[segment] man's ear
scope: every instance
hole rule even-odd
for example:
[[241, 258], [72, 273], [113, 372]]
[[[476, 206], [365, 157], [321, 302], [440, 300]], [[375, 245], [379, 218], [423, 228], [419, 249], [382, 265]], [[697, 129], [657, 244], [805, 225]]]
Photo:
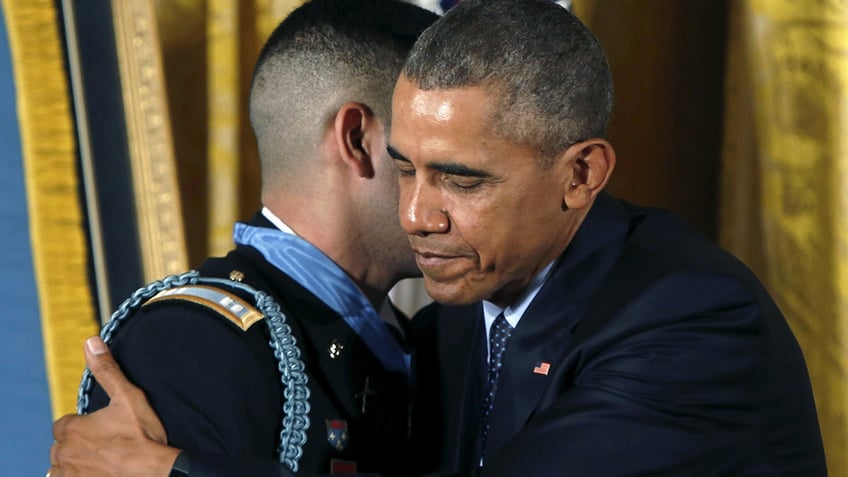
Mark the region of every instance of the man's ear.
[[563, 177], [570, 178], [564, 185], [564, 203], [570, 209], [579, 209], [591, 206], [596, 196], [603, 190], [612, 174], [616, 161], [616, 157], [614, 149], [608, 141], [598, 138], [593, 138], [573, 145], [566, 150], [560, 160], [563, 165], [569, 169]]
[[369, 178], [374, 176], [374, 158], [371, 141], [374, 134], [382, 134], [382, 127], [374, 114], [368, 106], [357, 102], [347, 102], [340, 107], [335, 117], [333, 135], [341, 158], [345, 163], [353, 168], [359, 176]]

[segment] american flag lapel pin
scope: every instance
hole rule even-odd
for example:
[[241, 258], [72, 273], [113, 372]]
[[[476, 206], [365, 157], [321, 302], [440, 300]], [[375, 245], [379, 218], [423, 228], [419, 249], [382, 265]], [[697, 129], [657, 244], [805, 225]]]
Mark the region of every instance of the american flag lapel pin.
[[533, 373], [547, 376], [549, 374], [550, 368], [550, 363], [541, 361], [543, 362], [536, 363], [538, 364], [533, 368]]

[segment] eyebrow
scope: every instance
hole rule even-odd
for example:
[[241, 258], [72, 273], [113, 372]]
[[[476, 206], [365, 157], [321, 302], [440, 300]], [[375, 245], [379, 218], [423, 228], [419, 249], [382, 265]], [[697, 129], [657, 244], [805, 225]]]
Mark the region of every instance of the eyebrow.
[[[472, 168], [460, 163], [452, 162], [433, 162], [427, 163], [427, 167], [449, 175], [483, 178], [492, 176], [487, 172]], [[412, 162], [393, 147], [388, 144], [387, 149], [388, 154], [395, 160], [406, 162]]]
[[387, 151], [390, 157], [391, 157], [396, 160], [402, 160], [400, 161], [411, 162], [393, 147], [391, 145], [387, 145]]

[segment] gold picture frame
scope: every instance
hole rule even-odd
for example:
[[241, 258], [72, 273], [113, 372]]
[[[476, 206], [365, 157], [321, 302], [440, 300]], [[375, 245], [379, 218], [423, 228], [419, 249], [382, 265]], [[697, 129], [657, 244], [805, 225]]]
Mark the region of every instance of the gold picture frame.
[[153, 0], [97, 0], [91, 1], [61, 0], [66, 36], [68, 68], [73, 98], [91, 250], [90, 259], [101, 322], [105, 323], [115, 306], [133, 290], [147, 282], [185, 270], [187, 266], [185, 238], [163, 68]]

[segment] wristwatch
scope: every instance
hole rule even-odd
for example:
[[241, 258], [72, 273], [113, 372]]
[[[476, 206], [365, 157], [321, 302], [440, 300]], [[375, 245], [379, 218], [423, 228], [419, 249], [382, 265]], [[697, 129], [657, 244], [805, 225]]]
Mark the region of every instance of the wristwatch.
[[189, 477], [189, 475], [191, 464], [189, 457], [183, 452], [181, 452], [174, 461], [169, 477]]

